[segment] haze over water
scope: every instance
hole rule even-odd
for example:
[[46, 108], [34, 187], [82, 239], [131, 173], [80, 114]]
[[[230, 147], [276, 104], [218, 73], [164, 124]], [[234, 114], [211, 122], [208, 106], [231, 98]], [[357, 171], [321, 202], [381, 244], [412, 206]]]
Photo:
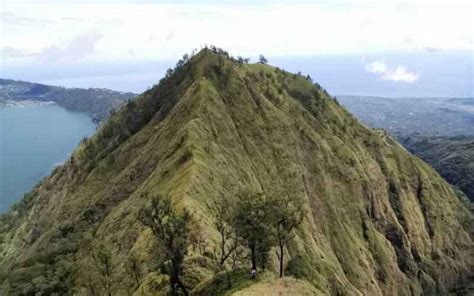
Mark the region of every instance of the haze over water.
[[0, 213], [5, 211], [15, 202], [19, 200], [23, 195], [31, 190], [33, 186], [45, 176], [49, 174], [54, 167], [66, 160], [82, 138], [93, 133], [95, 129], [95, 125], [87, 115], [68, 111], [54, 104], [48, 105], [33, 104], [26, 106], [0, 109]]

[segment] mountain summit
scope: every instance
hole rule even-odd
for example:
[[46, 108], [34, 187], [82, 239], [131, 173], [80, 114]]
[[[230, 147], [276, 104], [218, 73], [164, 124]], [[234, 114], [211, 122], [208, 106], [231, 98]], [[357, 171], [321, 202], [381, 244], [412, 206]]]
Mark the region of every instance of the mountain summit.
[[[191, 245], [184, 262], [183, 283], [192, 293], [203, 295], [276, 293], [280, 284], [289, 294], [322, 295], [412, 295], [458, 293], [472, 280], [473, 263], [472, 216], [449, 185], [429, 166], [409, 153], [383, 131], [365, 127], [308, 77], [289, 73], [262, 63], [248, 65], [244, 59], [232, 59], [225, 51], [205, 49], [190, 58], [186, 57], [155, 86], [128, 103], [101, 125], [95, 135], [81, 143], [66, 163], [41, 182], [0, 221], [0, 295], [65, 295], [149, 295], [165, 293], [167, 284], [164, 274], [156, 265], [157, 254], [152, 231], [140, 222], [139, 215], [153, 196], [169, 196], [177, 213], [187, 208], [191, 213], [190, 230]], [[231, 273], [232, 288], [226, 291], [216, 278], [213, 268], [214, 252], [219, 243], [219, 235], [214, 222], [218, 214], [215, 203], [224, 200], [232, 204], [239, 202], [240, 191], [249, 191], [270, 196], [281, 192], [304, 204], [304, 218], [286, 247], [285, 278], [278, 281], [262, 273], [263, 279], [247, 280], [248, 265], [243, 266], [245, 274]], [[268, 269], [278, 269], [276, 254], [271, 250]]]

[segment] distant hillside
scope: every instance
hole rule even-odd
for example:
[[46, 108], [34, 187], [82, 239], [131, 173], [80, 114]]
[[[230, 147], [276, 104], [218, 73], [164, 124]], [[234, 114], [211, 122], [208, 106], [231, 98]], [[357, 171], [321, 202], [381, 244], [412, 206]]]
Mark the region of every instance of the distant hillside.
[[[58, 167], [9, 212], [0, 218], [0, 295], [164, 295], [177, 286], [193, 295], [450, 295], [462, 293], [472, 283], [474, 268], [472, 229], [473, 217], [450, 185], [422, 160], [412, 155], [384, 131], [371, 129], [362, 124], [308, 77], [290, 73], [263, 63], [249, 64], [242, 58], [232, 58], [225, 51], [207, 48], [190, 57], [186, 55], [158, 84], [126, 104], [104, 122], [93, 136], [80, 144], [66, 163]], [[275, 213], [297, 208], [302, 219], [296, 225], [284, 216], [274, 220]], [[274, 280], [279, 260], [284, 256], [284, 279]], [[218, 218], [237, 208], [239, 215], [223, 222]], [[277, 248], [275, 236], [286, 233], [287, 244]], [[222, 248], [222, 233], [236, 238]], [[249, 277], [250, 265], [259, 270], [254, 280]], [[232, 256], [222, 263], [218, 258], [229, 250]], [[273, 203], [277, 199], [285, 200], [285, 204]]]
[[418, 135], [405, 137], [398, 137], [402, 144], [411, 152], [417, 155], [430, 164], [449, 182], [457, 187], [465, 193], [470, 200], [474, 202], [474, 137], [430, 137]]
[[411, 152], [420, 157], [431, 165], [449, 182], [464, 192], [470, 200], [474, 202], [474, 98], [390, 98], [344, 96], [337, 98], [345, 107], [367, 125], [374, 128], [382, 128], [387, 130], [394, 136]]
[[106, 89], [88, 88], [90, 89], [71, 88], [67, 88], [55, 86], [51, 86], [42, 84], [4, 79], [0, 79], [0, 105], [8, 100], [17, 101], [25, 100], [42, 101], [52, 101], [64, 108], [73, 111], [84, 112], [88, 114], [92, 119], [96, 123], [103, 120], [108, 116], [110, 111], [119, 107], [122, 103], [131, 98], [135, 97], [135, 94], [114, 91]]

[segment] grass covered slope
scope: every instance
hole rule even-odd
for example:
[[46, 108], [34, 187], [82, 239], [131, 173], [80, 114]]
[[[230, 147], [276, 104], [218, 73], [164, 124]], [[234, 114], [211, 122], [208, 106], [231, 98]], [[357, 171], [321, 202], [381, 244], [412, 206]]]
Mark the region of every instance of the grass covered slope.
[[[202, 252], [193, 246], [185, 264], [185, 285], [196, 292], [213, 291], [213, 250], [219, 240], [213, 222], [215, 201], [223, 198], [235, 201], [238, 191], [245, 189], [270, 195], [283, 191], [304, 200], [308, 214], [287, 249], [286, 274], [300, 279], [286, 279], [278, 285], [283, 289], [326, 295], [414, 295], [451, 292], [469, 281], [473, 267], [471, 227], [473, 217], [456, 196], [451, 187], [420, 159], [414, 157], [383, 132], [369, 129], [362, 125], [321, 89], [306, 79], [263, 64], [246, 65], [229, 58], [224, 54], [205, 49], [171, 73], [155, 87], [139, 96], [107, 120], [93, 137], [80, 145], [66, 164], [58, 168], [9, 213], [3, 217], [0, 226], [0, 293], [9, 295], [42, 293], [93, 295], [92, 291], [104, 291], [101, 270], [97, 268], [98, 250], [106, 252], [113, 270], [107, 280], [114, 295], [158, 294], [166, 288], [166, 279], [156, 270], [153, 234], [138, 222], [138, 212], [150, 201], [145, 197], [160, 194], [172, 196], [178, 211], [185, 207], [192, 211], [192, 235], [204, 237], [207, 244]], [[242, 285], [241, 295], [246, 291], [260, 291], [269, 285], [263, 280], [251, 285]]]
[[359, 119], [370, 127], [386, 129], [395, 137], [412, 153], [420, 157], [434, 168], [439, 174], [463, 193], [472, 201], [474, 200], [474, 98], [391, 98], [343, 96], [337, 98], [345, 107]]

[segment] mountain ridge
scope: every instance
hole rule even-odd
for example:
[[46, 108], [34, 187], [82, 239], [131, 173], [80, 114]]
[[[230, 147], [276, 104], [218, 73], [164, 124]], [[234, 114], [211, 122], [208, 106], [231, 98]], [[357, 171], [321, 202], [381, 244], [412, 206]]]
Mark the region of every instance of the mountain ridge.
[[303, 200], [309, 212], [288, 248], [288, 274], [306, 281], [321, 294], [376, 295], [414, 295], [449, 292], [463, 287], [473, 268], [471, 231], [472, 215], [459, 200], [450, 186], [422, 161], [412, 156], [385, 132], [370, 130], [361, 124], [322, 89], [307, 78], [262, 64], [247, 65], [231, 58], [224, 51], [205, 49], [190, 59], [185, 59], [157, 85], [124, 106], [101, 125], [96, 134], [79, 145], [65, 165], [59, 167], [8, 214], [2, 217], [0, 249], [0, 291], [12, 294], [47, 292], [90, 295], [90, 285], [101, 286], [90, 276], [97, 273], [91, 253], [100, 248], [108, 248], [116, 270], [113, 276], [114, 294], [120, 295], [133, 288], [132, 278], [125, 267], [130, 257], [137, 256], [143, 274], [138, 288], [130, 292], [163, 293], [162, 278], [153, 266], [153, 241], [150, 231], [138, 223], [137, 214], [147, 203], [147, 195], [167, 194], [173, 199], [178, 210], [185, 208], [193, 210], [192, 233], [202, 235], [209, 242], [205, 252], [191, 251], [186, 262], [184, 283], [192, 289], [213, 278], [212, 245], [216, 245], [217, 235], [213, 225], [213, 201], [225, 198], [235, 202], [237, 192], [243, 188], [270, 195], [285, 192]]

